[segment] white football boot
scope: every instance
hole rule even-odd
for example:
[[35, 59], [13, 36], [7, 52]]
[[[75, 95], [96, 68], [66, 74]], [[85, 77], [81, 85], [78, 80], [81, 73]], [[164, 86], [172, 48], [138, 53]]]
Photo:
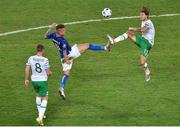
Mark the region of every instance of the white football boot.
[[65, 99], [66, 95], [65, 97], [64, 89], [60, 88], [59, 91], [60, 96], [64, 99]]

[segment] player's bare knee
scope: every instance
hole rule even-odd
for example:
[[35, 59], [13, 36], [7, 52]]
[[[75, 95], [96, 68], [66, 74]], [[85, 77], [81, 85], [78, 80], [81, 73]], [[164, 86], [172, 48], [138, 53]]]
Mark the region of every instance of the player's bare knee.
[[48, 96], [44, 96], [43, 98], [42, 96], [42, 100], [48, 100]]
[[89, 47], [89, 43], [85, 43], [83, 47], [83, 52], [85, 52]]
[[128, 36], [129, 37], [130, 36], [130, 32], [128, 30], [126, 33]]
[[85, 52], [89, 47], [89, 43], [85, 43], [83, 44], [77, 45], [78, 48], [81, 53]]
[[144, 65], [146, 63], [146, 59], [143, 55], [142, 57], [141, 55], [140, 60], [141, 65]]
[[65, 76], [66, 75], [69, 75], [70, 74], [70, 70], [66, 70], [68, 71], [64, 71]]
[[127, 37], [131, 37], [135, 35], [134, 34], [132, 31], [128, 31], [125, 33], [129, 36]]
[[88, 49], [90, 44], [89, 43], [85, 43], [84, 45], [84, 49], [87, 50]]

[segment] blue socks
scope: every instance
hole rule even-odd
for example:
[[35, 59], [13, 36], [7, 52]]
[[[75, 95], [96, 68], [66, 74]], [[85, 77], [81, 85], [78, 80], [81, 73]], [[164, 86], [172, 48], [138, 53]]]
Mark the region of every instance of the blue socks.
[[60, 82], [59, 87], [63, 89], [64, 89], [64, 88], [66, 84], [66, 82], [69, 76], [65, 74], [62, 76], [61, 84]]
[[100, 46], [93, 44], [89, 44], [89, 48], [87, 49], [91, 50], [95, 50], [96, 51], [101, 50], [105, 50], [104, 46]]

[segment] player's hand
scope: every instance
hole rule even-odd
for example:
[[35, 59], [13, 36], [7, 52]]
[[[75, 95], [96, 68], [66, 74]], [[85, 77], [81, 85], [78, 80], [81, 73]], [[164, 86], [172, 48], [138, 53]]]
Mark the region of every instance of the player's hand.
[[68, 64], [71, 64], [71, 61], [70, 60], [66, 60], [67, 65]]
[[128, 30], [131, 31], [135, 31], [135, 28], [131, 27], [130, 26]]
[[57, 22], [56, 24], [55, 22], [51, 24], [51, 28], [55, 28], [57, 26]]
[[52, 75], [52, 71], [50, 70], [48, 70], [47, 73], [48, 76], [51, 76]]
[[25, 80], [25, 86], [28, 87], [30, 81], [29, 80]]

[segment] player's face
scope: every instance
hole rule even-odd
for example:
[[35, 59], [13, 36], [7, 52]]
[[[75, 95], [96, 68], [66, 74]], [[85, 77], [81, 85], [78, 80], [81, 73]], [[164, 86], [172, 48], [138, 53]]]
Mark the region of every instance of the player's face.
[[58, 35], [62, 36], [65, 35], [66, 29], [65, 28], [61, 28], [57, 30]]
[[146, 13], [140, 12], [140, 20], [145, 21], [147, 19], [147, 15], [144, 14]]

